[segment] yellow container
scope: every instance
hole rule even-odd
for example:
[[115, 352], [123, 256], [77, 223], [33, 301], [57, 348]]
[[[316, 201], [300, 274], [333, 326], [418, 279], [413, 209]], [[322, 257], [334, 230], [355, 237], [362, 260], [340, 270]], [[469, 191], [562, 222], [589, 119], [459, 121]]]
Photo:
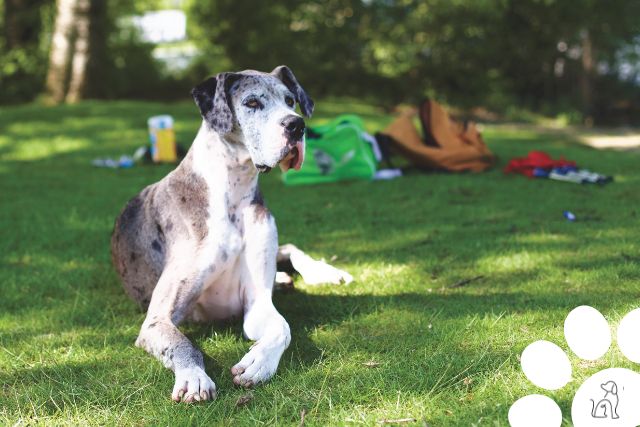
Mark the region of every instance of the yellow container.
[[172, 117], [168, 115], [161, 115], [159, 116], [154, 116], [148, 119], [149, 134], [151, 146], [151, 151], [153, 162], [177, 162], [176, 138], [173, 126], [174, 122]]

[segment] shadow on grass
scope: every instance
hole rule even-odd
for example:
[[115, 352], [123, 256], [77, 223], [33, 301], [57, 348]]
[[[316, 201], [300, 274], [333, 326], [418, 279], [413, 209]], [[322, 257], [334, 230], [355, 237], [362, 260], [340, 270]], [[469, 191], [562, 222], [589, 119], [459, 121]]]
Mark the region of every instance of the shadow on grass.
[[[356, 283], [347, 287], [324, 287], [274, 294], [275, 304], [291, 325], [293, 340], [275, 384], [294, 387], [298, 379], [305, 380], [315, 393], [324, 373], [313, 369], [330, 353], [361, 361], [394, 353], [394, 363], [406, 370], [413, 364], [428, 373], [419, 378], [397, 374], [397, 365], [361, 372], [352, 367], [334, 374], [346, 383], [381, 378], [382, 385], [395, 380], [417, 394], [433, 394], [443, 369], [453, 363], [453, 374], [445, 379], [457, 385], [459, 372], [478, 373], [498, 368], [521, 350], [521, 341], [488, 344], [490, 328], [470, 329], [470, 334], [484, 337], [479, 343], [458, 335], [474, 317], [511, 316], [553, 317], [558, 326], [570, 308], [583, 304], [595, 305], [606, 314], [639, 300], [638, 226], [637, 158], [626, 154], [599, 152], [534, 134], [493, 135], [487, 131], [487, 144], [504, 159], [542, 148], [555, 156], [563, 154], [600, 172], [620, 174], [624, 179], [603, 189], [503, 175], [499, 168], [480, 175], [462, 174], [411, 175], [392, 182], [357, 182], [332, 185], [284, 188], [275, 173], [260, 178], [264, 194], [278, 223], [281, 242], [292, 242], [316, 256], [339, 256], [333, 263], [356, 274]], [[16, 384], [26, 394], [35, 389], [45, 412], [52, 415], [62, 405], [85, 392], [91, 405], [117, 407], [123, 395], [100, 396], [92, 390], [95, 378], [108, 385], [110, 369], [118, 373], [117, 382], [138, 384], [137, 368], [152, 360], [140, 350], [131, 350], [143, 316], [126, 297], [110, 264], [109, 237], [114, 219], [126, 202], [146, 185], [162, 178], [172, 167], [136, 167], [130, 170], [107, 170], [91, 168], [87, 160], [98, 155], [119, 155], [144, 142], [118, 140], [118, 130], [89, 118], [111, 115], [128, 137], [146, 137], [145, 119], [162, 110], [160, 104], [125, 104], [89, 105], [57, 110], [19, 109], [2, 118], [4, 130], [12, 120], [27, 127], [1, 132], [10, 142], [0, 146], [0, 158], [17, 155], [15, 144], [35, 138], [41, 142], [63, 125], [68, 111], [78, 115], [74, 128], [60, 131], [66, 136], [98, 141], [63, 153], [53, 152], [35, 161], [5, 160], [0, 165], [0, 223], [4, 229], [0, 244], [2, 347], [28, 352], [20, 368], [0, 374], [4, 384]], [[191, 339], [204, 346], [207, 368], [225, 388], [232, 388], [228, 370], [248, 344], [240, 341], [241, 323], [236, 322], [212, 326], [187, 325], [185, 330]], [[60, 347], [71, 341], [96, 360], [68, 362], [56, 355], [56, 367], [39, 367], [37, 350], [49, 334], [60, 336]], [[143, 393], [165, 397], [173, 378], [162, 369], [142, 370], [154, 388]], [[198, 120], [190, 103], [166, 107], [185, 124], [180, 135], [193, 136]], [[219, 350], [211, 336], [236, 337]], [[450, 285], [480, 275], [485, 278], [455, 289]], [[570, 224], [561, 214], [571, 209], [580, 220]], [[416, 359], [410, 352], [422, 350], [434, 356]], [[333, 105], [319, 119], [326, 119], [339, 110]], [[373, 113], [366, 118], [372, 123], [385, 122]], [[100, 355], [109, 347], [115, 354], [109, 358]], [[433, 331], [425, 330], [432, 321]], [[502, 339], [513, 337], [503, 332]]]
[[[254, 394], [270, 396], [275, 388], [298, 384], [309, 394], [319, 387], [324, 375], [331, 375], [334, 389], [340, 390], [356, 380], [363, 387], [388, 387], [404, 391], [406, 399], [411, 396], [434, 399], [443, 394], [451, 392], [464, 394], [463, 379], [487, 374], [502, 368], [512, 357], [513, 349], [508, 346], [490, 346], [486, 343], [465, 344], [459, 335], [470, 318], [499, 313], [506, 316], [541, 311], [564, 313], [590, 297], [585, 294], [566, 295], [560, 292], [539, 294], [498, 292], [490, 295], [400, 293], [388, 296], [358, 295], [318, 295], [296, 291], [275, 294], [275, 304], [290, 324], [293, 336], [291, 348], [285, 354], [279, 371], [265, 392], [260, 388]], [[94, 355], [85, 361], [59, 362], [52, 366], [34, 366], [3, 373], [0, 377], [5, 387], [5, 397], [9, 397], [8, 387], [31, 392], [17, 398], [24, 404], [35, 407], [39, 416], [53, 416], [68, 407], [76, 412], [80, 408], [109, 408], [125, 406], [134, 401], [164, 404], [173, 384], [173, 376], [140, 350], [131, 350], [133, 338], [130, 334], [114, 331], [108, 322], [91, 329], [91, 333], [82, 330], [76, 331], [82, 338], [73, 344]], [[228, 397], [221, 410], [212, 405], [206, 410], [229, 411], [241, 390], [231, 384], [228, 361], [237, 359], [236, 351], [222, 352], [225, 362], [211, 357], [204, 350], [206, 369], [218, 384], [223, 401]], [[215, 334], [226, 336], [241, 333], [239, 321], [211, 326], [186, 325], [187, 334], [194, 342], [203, 342]], [[336, 352], [351, 362], [330, 374], [314, 368]], [[370, 360], [387, 361], [374, 369], [362, 368], [361, 364]], [[104, 350], [103, 334], [109, 336], [111, 355], [100, 355]], [[407, 377], [397, 375], [398, 365], [404, 370], [416, 369], [416, 375]], [[47, 315], [54, 319], [66, 317], [68, 312], [52, 310]], [[30, 341], [25, 334], [12, 337], [2, 345], [11, 347], [11, 340]], [[635, 298], [635, 293], [622, 291], [617, 297], [624, 299]], [[616, 304], [605, 300], [598, 308], [606, 311]], [[560, 402], [565, 411], [569, 406], [570, 399], [562, 398]], [[313, 335], [330, 330], [328, 337], [318, 339]], [[130, 312], [127, 316], [131, 322], [141, 319]], [[70, 330], [79, 328], [71, 320], [66, 327]], [[401, 348], [387, 347], [390, 343], [404, 343]], [[337, 401], [333, 405], [339, 407], [349, 403]], [[156, 368], [150, 371], [145, 363], [152, 363]], [[57, 329], [56, 334], [65, 334], [65, 329]], [[468, 333], [474, 334], [474, 327], [467, 327]], [[134, 355], [133, 360], [123, 357], [127, 354]]]

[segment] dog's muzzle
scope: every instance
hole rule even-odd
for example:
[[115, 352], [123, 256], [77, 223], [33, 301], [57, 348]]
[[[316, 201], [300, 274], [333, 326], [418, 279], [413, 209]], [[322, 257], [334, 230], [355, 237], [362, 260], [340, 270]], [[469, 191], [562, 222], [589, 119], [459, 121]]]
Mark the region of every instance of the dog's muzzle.
[[286, 146], [283, 150], [281, 160], [279, 161], [279, 165], [282, 171], [285, 172], [290, 169], [300, 170], [304, 160], [304, 155], [305, 149], [304, 144], [305, 122], [301, 117], [294, 115], [289, 115], [282, 120], [281, 124], [284, 128], [284, 135], [287, 141]]

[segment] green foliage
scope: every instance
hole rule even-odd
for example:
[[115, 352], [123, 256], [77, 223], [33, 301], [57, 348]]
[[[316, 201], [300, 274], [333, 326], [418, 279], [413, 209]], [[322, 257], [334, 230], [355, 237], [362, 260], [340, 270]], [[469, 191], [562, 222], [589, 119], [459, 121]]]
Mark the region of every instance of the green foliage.
[[104, 41], [97, 44], [100, 52], [93, 52], [94, 60], [90, 67], [87, 98], [100, 99], [129, 99], [168, 100], [188, 97], [193, 84], [208, 73], [196, 63], [192, 68], [179, 75], [167, 73], [162, 64], [153, 58], [154, 44], [142, 40], [138, 30], [133, 24], [131, 17], [136, 14], [141, 14], [147, 11], [165, 7], [172, 3], [167, 0], [142, 0], [134, 2], [122, 0], [104, 3], [105, 10], [102, 19], [99, 37], [104, 37]]
[[97, 98], [108, 98], [112, 99], [125, 98], [151, 99], [161, 97], [153, 94], [162, 93], [167, 88], [162, 79], [160, 67], [152, 57], [153, 44], [141, 42], [135, 28], [125, 27], [111, 35], [108, 45], [108, 54], [101, 66], [106, 68], [103, 72], [105, 80], [101, 82], [96, 82], [101, 92], [95, 93]]
[[[194, 37], [206, 53], [210, 46], [221, 46], [234, 68], [269, 69], [280, 63], [288, 63], [315, 94], [347, 94], [376, 98], [379, 102], [390, 105], [398, 101], [416, 101], [426, 95], [436, 95], [439, 99], [463, 107], [482, 105], [501, 112], [514, 106], [556, 114], [567, 108], [590, 113], [591, 106], [583, 105], [581, 79], [584, 73], [581, 61], [582, 34], [587, 30], [593, 46], [594, 64], [608, 66], [609, 75], [589, 71], [594, 88], [599, 88], [601, 80], [614, 80], [621, 58], [619, 53], [640, 33], [640, 3], [629, 0], [604, 1], [508, 0], [457, 1], [441, 0], [373, 0], [364, 2], [359, 0], [305, 1], [282, 0], [265, 2], [222, 0], [191, 1], [190, 13]], [[612, 98], [606, 90], [597, 92], [595, 104], [620, 102], [621, 98]], [[640, 94], [640, 87], [627, 85], [633, 94]], [[567, 50], [558, 50], [559, 43], [565, 43]], [[211, 61], [211, 71], [221, 70]], [[630, 97], [618, 94], [629, 103]], [[564, 70], [556, 75], [560, 64]]]
[[[176, 96], [174, 82], [163, 75], [161, 66], [152, 56], [154, 45], [141, 40], [140, 35], [129, 18], [131, 14], [138, 13], [141, 6], [154, 7], [159, 1], [146, 0], [142, 2], [117, 1], [106, 3], [100, 23], [101, 25], [99, 37], [104, 37], [104, 41], [99, 42], [96, 47], [100, 52], [93, 51], [93, 61], [90, 65], [87, 97], [102, 99], [169, 99]], [[184, 90], [179, 96], [184, 96], [188, 91]]]
[[[338, 257], [333, 263], [353, 274], [357, 281], [348, 286], [307, 286], [298, 277], [295, 290], [275, 293], [274, 303], [291, 325], [292, 341], [273, 380], [251, 392], [252, 399], [244, 406], [235, 403], [248, 393], [234, 386], [228, 370], [252, 345], [241, 337], [241, 322], [207, 326], [185, 325], [184, 332], [204, 351], [206, 367], [221, 390], [215, 403], [187, 406], [171, 403], [172, 373], [133, 344], [144, 316], [126, 296], [110, 264], [109, 237], [116, 215], [131, 196], [168, 173], [172, 166], [139, 166], [121, 171], [91, 167], [92, 158], [130, 153], [147, 142], [146, 118], [154, 114], [171, 113], [177, 120], [177, 139], [189, 144], [201, 123], [193, 102], [168, 104], [119, 101], [44, 108], [32, 105], [0, 109], [0, 222], [3, 232], [0, 242], [0, 398], [0, 424], [71, 425], [300, 425], [300, 413], [305, 410], [305, 426], [376, 425], [383, 419], [413, 418], [432, 426], [507, 425], [507, 409], [518, 397], [542, 391], [528, 382], [520, 368], [519, 355], [532, 340], [548, 339], [568, 350], [562, 339], [564, 317], [576, 306], [590, 303], [615, 323], [637, 303], [640, 290], [639, 152], [595, 151], [553, 134], [515, 128], [486, 127], [483, 134], [489, 146], [503, 161], [496, 169], [482, 174], [413, 174], [391, 182], [358, 182], [308, 187], [283, 187], [276, 170], [260, 178], [264, 196], [278, 222], [280, 242], [293, 242], [317, 257]], [[503, 175], [500, 168], [509, 157], [524, 155], [532, 149], [543, 149], [555, 157], [562, 155], [598, 172], [615, 175], [616, 182], [602, 188]], [[588, 365], [573, 358], [574, 381], [559, 391], [547, 393], [560, 403], [568, 425], [571, 397], [588, 374], [612, 366], [638, 370], [613, 347], [608, 357]], [[342, 111], [358, 112], [370, 132], [380, 129], [393, 119], [365, 102], [318, 101], [313, 124], [324, 123]], [[572, 223], [563, 219], [562, 210], [572, 210], [579, 218]], [[451, 285], [481, 275], [485, 277], [458, 288]]]
[[[616, 123], [638, 120], [639, 74], [637, 45], [640, 41], [640, 2], [633, 0], [349, 0], [186, 0], [189, 39], [200, 49], [200, 55], [190, 68], [179, 75], [167, 75], [151, 56], [152, 46], [141, 43], [122, 18], [160, 8], [176, 7], [172, 0], [98, 1], [105, 11], [99, 32], [103, 41], [93, 53], [97, 61], [91, 66], [89, 96], [97, 98], [173, 98], [186, 95], [192, 86], [207, 76], [223, 70], [251, 68], [267, 71], [282, 63], [293, 69], [313, 96], [356, 96], [378, 105], [389, 107], [399, 102], [416, 102], [426, 95], [463, 108], [482, 106], [500, 114], [513, 109], [527, 109], [552, 116], [563, 114], [581, 121], [593, 116], [601, 122]], [[46, 65], [52, 15], [52, 0], [21, 0], [49, 5], [48, 14], [42, 14], [43, 27], [33, 26], [41, 42], [38, 48], [8, 47], [0, 35], [0, 82], [3, 86], [0, 102], [32, 99], [41, 88]], [[625, 79], [620, 77], [619, 68], [631, 64], [633, 73]], [[591, 60], [584, 61], [586, 44], [591, 46]], [[32, 22], [33, 14], [23, 22]]]
[[[53, 21], [54, 6], [51, 1], [43, 0], [36, 0], [30, 9], [20, 11], [18, 18], [19, 22], [29, 26], [29, 31], [19, 34], [20, 40], [13, 40], [14, 45], [9, 44], [10, 40], [6, 36], [7, 26], [4, 19], [0, 19], [0, 104], [7, 103], [19, 103], [33, 100], [43, 89], [48, 60], [49, 44], [49, 39], [41, 35], [51, 28]], [[0, 18], [5, 18], [1, 14]]]
[[0, 45], [0, 57], [2, 57], [0, 64], [0, 86], [2, 89], [0, 92], [0, 103], [22, 102], [31, 100], [37, 96], [42, 89], [46, 70], [46, 58], [39, 55], [33, 55], [32, 49], [16, 48], [9, 50]]
[[[315, 96], [322, 96], [328, 93], [361, 94], [362, 88], [368, 85], [371, 91], [383, 78], [367, 71], [362, 62], [361, 21], [353, 17], [369, 14], [369, 8], [359, 0], [341, 0], [300, 2], [293, 0], [270, 2], [257, 2], [249, 0], [219, 0], [213, 1], [193, 1], [189, 12], [192, 20], [196, 25], [195, 36], [201, 42], [206, 53], [211, 45], [221, 45], [234, 68], [251, 68], [263, 70], [270, 70], [281, 64], [287, 64], [299, 74], [314, 91]], [[221, 71], [220, 66], [211, 60], [210, 65], [212, 71]]]

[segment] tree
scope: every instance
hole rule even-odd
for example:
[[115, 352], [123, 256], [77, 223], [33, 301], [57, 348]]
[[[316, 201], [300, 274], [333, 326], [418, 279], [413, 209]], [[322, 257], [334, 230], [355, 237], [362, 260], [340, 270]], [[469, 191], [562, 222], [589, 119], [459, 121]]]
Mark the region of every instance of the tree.
[[63, 102], [66, 96], [68, 88], [68, 82], [69, 66], [71, 58], [75, 25], [76, 4], [78, 0], [58, 0], [57, 3], [56, 15], [49, 58], [49, 65], [46, 83], [47, 93], [53, 103], [59, 103]]
[[70, 77], [68, 90], [65, 98], [66, 102], [73, 103], [78, 102], [84, 95], [87, 82], [87, 66], [89, 62], [90, 50], [90, 0], [76, 0], [75, 15], [75, 38], [73, 48], [73, 52], [70, 67]]
[[89, 85], [93, 82], [89, 75], [89, 69], [99, 70], [99, 66], [95, 63], [105, 59], [106, 45], [106, 4], [101, 0], [58, 0], [56, 16], [49, 59], [49, 67], [47, 77], [47, 91], [51, 101], [55, 103], [67, 102], [72, 103], [82, 100], [89, 91]]

